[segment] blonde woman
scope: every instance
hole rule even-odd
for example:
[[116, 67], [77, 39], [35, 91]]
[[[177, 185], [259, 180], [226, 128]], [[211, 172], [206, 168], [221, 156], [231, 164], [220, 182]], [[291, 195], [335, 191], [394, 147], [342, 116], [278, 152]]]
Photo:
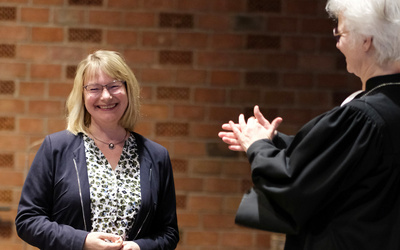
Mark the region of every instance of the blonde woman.
[[73, 250], [80, 249], [138, 250], [155, 249], [174, 249], [179, 241], [176, 211], [176, 204], [173, 175], [168, 152], [164, 147], [143, 137], [133, 131], [139, 116], [139, 85], [134, 75], [118, 52], [100, 50], [91, 54], [78, 65], [73, 88], [67, 101], [68, 119], [68, 129], [46, 137], [33, 162], [23, 187], [16, 220], [16, 227], [19, 236], [28, 243], [41, 249]]

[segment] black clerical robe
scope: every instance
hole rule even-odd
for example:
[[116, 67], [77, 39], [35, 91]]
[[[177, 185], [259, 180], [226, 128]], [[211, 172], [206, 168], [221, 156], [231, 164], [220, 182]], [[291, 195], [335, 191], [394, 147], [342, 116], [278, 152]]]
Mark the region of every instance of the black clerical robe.
[[251, 194], [257, 199], [246, 199], [246, 194], [237, 212], [236, 222], [243, 225], [287, 234], [285, 250], [367, 250], [386, 249], [391, 250], [400, 249], [400, 74], [370, 78], [366, 84], [366, 91], [350, 102], [317, 117], [304, 126], [295, 136], [287, 136], [280, 133], [272, 140], [259, 140], [252, 144], [246, 153], [251, 164], [254, 186]]

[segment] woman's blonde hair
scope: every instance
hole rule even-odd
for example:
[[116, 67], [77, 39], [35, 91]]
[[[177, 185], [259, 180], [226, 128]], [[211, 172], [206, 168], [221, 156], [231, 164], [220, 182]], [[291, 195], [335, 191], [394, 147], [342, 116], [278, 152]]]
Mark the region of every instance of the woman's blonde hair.
[[128, 130], [133, 131], [136, 123], [140, 115], [140, 88], [137, 79], [122, 57], [118, 52], [102, 50], [98, 50], [92, 54], [88, 55], [86, 59], [82, 60], [78, 65], [74, 82], [73, 88], [66, 102], [67, 112], [67, 129], [74, 134], [83, 133], [87, 133], [91, 122], [91, 117], [84, 104], [83, 93], [83, 87], [85, 82], [94, 77], [100, 70], [112, 78], [124, 81], [126, 86], [128, 101], [128, 105], [124, 113], [119, 122], [121, 126]]

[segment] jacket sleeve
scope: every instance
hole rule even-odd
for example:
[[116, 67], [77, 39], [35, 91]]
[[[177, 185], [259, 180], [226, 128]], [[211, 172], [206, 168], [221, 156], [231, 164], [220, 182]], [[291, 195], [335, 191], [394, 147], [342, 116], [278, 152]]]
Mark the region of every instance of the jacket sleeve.
[[[158, 197], [157, 200], [157, 204], [153, 204], [154, 213], [149, 213], [155, 217], [145, 219], [151, 221], [146, 227], [150, 227], [141, 230], [147, 233], [140, 234], [143, 235], [134, 241], [139, 245], [141, 250], [153, 250], [164, 249], [166, 250], [175, 249], [179, 240], [179, 235], [176, 211], [176, 199], [173, 174], [171, 163], [168, 152], [164, 147], [156, 149], [158, 151], [153, 152], [158, 160], [155, 161], [155, 169], [152, 171], [158, 171], [158, 174], [153, 173], [154, 176], [151, 177], [151, 181], [157, 181], [159, 186], [158, 190], [152, 189], [151, 192]], [[158, 179], [154, 177], [158, 175]]]
[[82, 230], [78, 230], [68, 225], [60, 224], [52, 220], [52, 213], [54, 194], [54, 174], [57, 163], [53, 160], [55, 152], [52, 148], [50, 137], [46, 137], [42, 145], [38, 151], [34, 159], [24, 184], [22, 191], [15, 223], [17, 232], [20, 238], [32, 245], [41, 249], [73, 250], [82, 249], [86, 237], [88, 232]]
[[252, 144], [248, 150], [247, 155], [251, 164], [253, 181], [255, 190], [262, 193], [268, 199], [270, 210], [266, 217], [270, 216], [272, 221], [284, 220], [291, 227], [286, 233], [296, 232], [305, 225], [312, 216], [329, 207], [331, 203], [341, 195], [346, 195], [346, 190], [350, 190], [353, 185], [373, 171], [373, 167], [379, 165], [381, 152], [375, 152], [382, 149], [382, 130], [375, 121], [356, 108], [346, 107], [333, 110], [306, 125], [295, 137], [287, 149], [279, 149], [271, 140], [259, 140]]

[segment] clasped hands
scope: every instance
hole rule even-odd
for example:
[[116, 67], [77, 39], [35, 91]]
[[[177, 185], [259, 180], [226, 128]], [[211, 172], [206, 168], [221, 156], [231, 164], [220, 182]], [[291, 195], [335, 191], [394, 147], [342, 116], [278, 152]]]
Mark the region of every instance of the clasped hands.
[[228, 148], [233, 151], [243, 151], [247, 152], [247, 150], [255, 141], [263, 139], [268, 139], [272, 140], [277, 132], [277, 127], [282, 123], [282, 118], [280, 117], [275, 118], [271, 123], [266, 119], [265, 119], [258, 106], [256, 105], [254, 108], [254, 116], [250, 117], [246, 122], [243, 114], [239, 114], [239, 121], [236, 125], [232, 120], [227, 123], [223, 124], [222, 127], [225, 131], [218, 132], [218, 135], [225, 143], [229, 145]]
[[140, 247], [135, 242], [131, 241], [124, 241], [120, 236], [112, 234], [106, 233], [96, 232], [92, 232], [88, 234], [86, 238], [85, 243], [83, 250], [98, 250], [102, 249], [107, 250], [140, 250]]

